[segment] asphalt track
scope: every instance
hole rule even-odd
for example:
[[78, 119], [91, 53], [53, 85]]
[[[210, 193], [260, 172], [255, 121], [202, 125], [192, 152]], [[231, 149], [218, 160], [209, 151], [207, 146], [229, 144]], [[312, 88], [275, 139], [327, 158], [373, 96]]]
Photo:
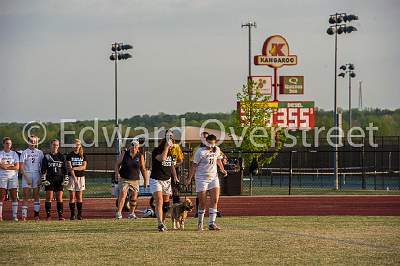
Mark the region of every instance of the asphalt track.
[[[219, 208], [223, 216], [321, 216], [336, 215], [341, 216], [345, 215], [366, 216], [400, 216], [400, 195], [398, 196], [223, 196], [220, 201]], [[84, 208], [83, 215], [85, 219], [104, 218], [115, 218], [115, 199], [109, 198], [92, 198], [90, 199], [84, 199]], [[148, 208], [149, 197], [144, 197], [139, 199], [137, 215], [140, 217], [142, 214], [141, 210]], [[3, 212], [3, 220], [10, 220], [11, 216], [11, 204], [9, 201], [4, 203]], [[68, 200], [64, 200], [64, 216], [68, 219], [69, 213]], [[33, 218], [33, 203], [29, 202], [28, 220]], [[44, 201], [41, 201], [41, 211], [40, 216], [42, 220], [45, 217], [44, 208]], [[52, 203], [52, 217], [56, 218], [56, 202]], [[19, 204], [18, 216], [20, 216], [21, 202]], [[192, 201], [195, 198], [191, 197]]]

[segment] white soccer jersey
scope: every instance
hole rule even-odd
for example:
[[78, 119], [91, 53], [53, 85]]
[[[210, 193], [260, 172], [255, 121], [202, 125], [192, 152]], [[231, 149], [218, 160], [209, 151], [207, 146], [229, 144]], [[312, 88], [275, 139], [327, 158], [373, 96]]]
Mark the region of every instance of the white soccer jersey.
[[199, 179], [208, 179], [213, 178], [217, 176], [217, 161], [218, 159], [222, 159], [221, 153], [219, 147], [216, 147], [216, 151], [214, 152], [207, 147], [202, 147], [197, 150], [197, 151], [194, 156], [193, 162], [197, 164], [197, 168], [196, 170], [195, 177]]
[[29, 173], [37, 173], [41, 171], [41, 164], [44, 156], [42, 151], [36, 148], [32, 150], [32, 149], [27, 148], [27, 149], [23, 151], [20, 158], [20, 162], [23, 163], [24, 171], [24, 172]]
[[[14, 164], [19, 162], [19, 158], [17, 153], [14, 151], [10, 151], [6, 153], [3, 149], [3, 151], [0, 151], [0, 161], [1, 163]], [[0, 178], [12, 178], [18, 175], [18, 171], [16, 170], [5, 170], [0, 168]]]

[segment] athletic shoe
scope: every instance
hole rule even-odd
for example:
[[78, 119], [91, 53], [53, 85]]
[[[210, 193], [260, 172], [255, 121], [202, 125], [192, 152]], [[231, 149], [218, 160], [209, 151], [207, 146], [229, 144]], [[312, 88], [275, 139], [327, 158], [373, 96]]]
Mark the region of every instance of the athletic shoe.
[[214, 223], [210, 224], [209, 223], [208, 228], [209, 230], [213, 230], [217, 231], [222, 230]]
[[78, 213], [77, 218], [79, 220], [83, 220], [83, 219], [82, 215], [79, 215]]
[[3, 221], [3, 219], [4, 218], [0, 217], [0, 221]]
[[163, 232], [167, 231], [167, 227], [163, 224], [159, 224], [158, 226], [158, 230], [161, 232]]
[[25, 221], [26, 223], [27, 219], [26, 217], [22, 217], [21, 219], [24, 223]]
[[76, 216], [74, 215], [70, 217], [70, 220], [76, 220]]
[[60, 221], [64, 221], [66, 219], [61, 216], [59, 216], [58, 220]]
[[35, 216], [34, 218], [36, 222], [40, 221], [40, 217], [39, 216]]
[[203, 225], [200, 223], [198, 223], [197, 228], [198, 231], [204, 231]]
[[118, 220], [122, 219], [122, 214], [117, 212], [116, 215], [116, 219]]
[[128, 219], [133, 219], [133, 220], [137, 219], [137, 216], [133, 213], [132, 213], [128, 215]]
[[11, 219], [15, 222], [18, 222], [18, 218], [17, 217], [13, 217], [13, 219]]

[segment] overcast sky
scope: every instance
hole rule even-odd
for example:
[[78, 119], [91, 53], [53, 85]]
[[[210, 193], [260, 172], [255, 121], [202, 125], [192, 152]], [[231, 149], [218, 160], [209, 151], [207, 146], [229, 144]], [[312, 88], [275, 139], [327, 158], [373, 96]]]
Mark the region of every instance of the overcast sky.
[[[399, 108], [400, 32], [399, 27], [400, 1], [348, 0], [323, 1], [319, 0], [284, 1], [234, 1], [228, 0], [168, 1], [154, 0], [148, 1], [120, 0], [116, 1], [66, 0], [32, 1], [0, 0], [0, 92], [1, 102], [0, 121], [57, 121], [62, 118], [91, 119], [96, 118], [105, 119], [114, 117], [114, 65], [109, 59], [111, 42], [119, 41], [134, 45], [132, 59], [119, 62], [119, 116], [123, 118], [141, 114], [200, 112], [228, 112], [236, 107], [236, 92], [246, 80], [248, 36], [246, 30], [241, 29], [241, 24], [250, 20], [257, 21], [257, 28], [253, 31], [252, 54], [260, 54], [263, 42], [270, 35], [281, 34], [288, 40], [291, 53], [298, 55], [298, 66], [286, 66], [279, 74], [305, 75], [305, 96], [280, 97], [285, 100], [313, 100], [318, 108], [333, 109], [334, 38], [326, 34], [329, 15], [336, 12], [348, 12], [357, 14], [361, 20], [353, 24], [359, 30], [352, 34], [339, 36], [339, 64], [351, 62], [355, 64], [357, 75], [353, 82], [353, 107], [358, 105], [358, 81], [363, 80], [364, 106], [395, 109]], [[348, 108], [347, 80], [338, 79], [339, 107]], [[253, 66], [253, 74], [269, 75], [273, 73], [270, 67]]]

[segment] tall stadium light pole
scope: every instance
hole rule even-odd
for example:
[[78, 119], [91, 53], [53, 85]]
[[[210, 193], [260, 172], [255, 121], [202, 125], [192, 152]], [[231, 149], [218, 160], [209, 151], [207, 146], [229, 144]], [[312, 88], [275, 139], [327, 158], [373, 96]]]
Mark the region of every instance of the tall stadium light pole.
[[344, 72], [342, 72], [337, 76], [339, 76], [343, 78], [346, 76], [347, 73], [349, 80], [349, 85], [348, 83], [349, 89], [349, 130], [351, 129], [352, 125], [352, 116], [351, 97], [351, 79], [355, 77], [356, 77], [356, 73], [354, 72], [355, 66], [354, 68], [354, 64], [350, 63], [347, 64], [343, 65], [339, 68]]
[[[327, 34], [331, 35], [335, 35], [334, 50], [335, 57], [334, 62], [335, 62], [334, 71], [334, 105], [333, 116], [334, 126], [336, 130], [338, 128], [337, 105], [337, 50], [338, 52], [337, 45], [338, 35], [343, 33], [347, 34], [358, 30], [352, 26], [348, 26], [347, 23], [354, 20], [358, 20], [358, 16], [352, 14], [340, 13], [334, 13], [336, 14], [330, 15], [329, 22], [330, 25], [327, 30]], [[339, 189], [338, 166], [338, 138], [336, 138], [335, 143], [333, 160], [334, 162], [334, 167], [335, 187], [337, 191]], [[336, 135], [338, 135], [338, 131]]]
[[120, 152], [119, 142], [120, 138], [119, 126], [118, 115], [118, 97], [117, 91], [118, 93], [117, 86], [117, 61], [120, 60], [125, 60], [133, 57], [128, 53], [122, 51], [127, 50], [134, 48], [130, 45], [128, 44], [118, 43], [116, 42], [111, 45], [111, 49], [112, 53], [109, 57], [111, 61], [114, 61], [114, 76], [115, 92], [114, 90], [115, 96], [115, 129], [117, 130], [116, 139], [116, 145], [117, 157]]

